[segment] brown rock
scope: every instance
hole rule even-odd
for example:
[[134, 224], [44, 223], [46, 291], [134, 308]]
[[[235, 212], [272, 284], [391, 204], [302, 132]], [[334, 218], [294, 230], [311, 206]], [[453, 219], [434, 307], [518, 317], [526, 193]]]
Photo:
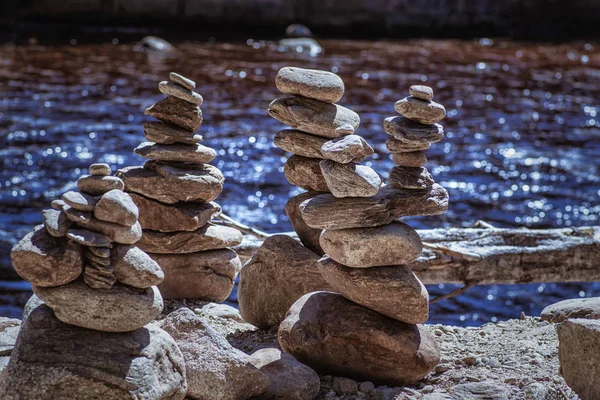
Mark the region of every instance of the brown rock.
[[165, 204], [132, 192], [130, 194], [134, 202], [138, 206], [139, 212], [139, 221], [143, 229], [165, 232], [188, 231], [193, 231], [207, 224], [214, 215], [221, 213], [221, 207], [216, 203], [212, 202], [208, 203], [200, 202], [181, 202], [173, 204]]
[[120, 190], [111, 190], [102, 196], [94, 208], [94, 215], [98, 220], [115, 223], [120, 225], [129, 226], [133, 226], [138, 221], [139, 213], [138, 207], [133, 201], [130, 195]]
[[62, 199], [66, 204], [74, 209], [82, 211], [92, 211], [100, 198], [92, 196], [80, 192], [74, 191], [69, 191], [61, 196]]
[[146, 252], [160, 254], [173, 254], [194, 253], [203, 251], [227, 248], [239, 245], [243, 240], [243, 235], [236, 229], [227, 226], [215, 225], [209, 223], [195, 231], [186, 231], [165, 233], [156, 231], [146, 230], [143, 231], [142, 239], [136, 245]]
[[422, 144], [406, 143], [394, 138], [390, 138], [386, 140], [386, 146], [389, 151], [393, 153], [403, 153], [419, 151], [426, 150], [430, 148], [430, 144], [429, 142]]
[[270, 384], [267, 390], [258, 397], [258, 399], [271, 400], [314, 400], [319, 393], [320, 387], [320, 379], [317, 373], [309, 367], [299, 362], [289, 354], [282, 353], [279, 349], [273, 348], [264, 348], [253, 353], [248, 359], [253, 365], [268, 376]]
[[67, 219], [70, 221], [75, 222], [81, 225], [87, 225], [91, 219], [92, 213], [88, 211], [81, 211], [67, 205], [62, 207], [62, 211]]
[[51, 236], [58, 237], [62, 237], [66, 236], [66, 235], [71, 223], [67, 218], [64, 212], [53, 209], [47, 209], [42, 211], [43, 221], [44, 219], [44, 225]]
[[409, 89], [409, 94], [414, 97], [423, 100], [432, 100], [434, 96], [433, 89], [430, 87], [422, 85], [412, 85]]
[[348, 267], [363, 268], [381, 266], [407, 264], [416, 261], [420, 256], [422, 249], [422, 243], [417, 232], [408, 225], [398, 221], [395, 221], [389, 224], [375, 227], [332, 230], [327, 229], [322, 232], [320, 239], [320, 243], [324, 251], [334, 260]]
[[293, 96], [274, 100], [269, 106], [268, 112], [270, 116], [295, 129], [323, 137], [332, 138], [353, 134], [360, 124], [360, 117], [353, 111], [344, 107], [315, 100], [302, 97]]
[[[102, 234], [109, 238], [111, 242], [114, 242], [122, 244], [133, 244], [142, 238], [142, 230], [138, 221], [133, 226], [126, 226], [114, 223], [102, 221], [92, 217], [89, 222], [85, 225], [85, 229]], [[97, 247], [110, 247], [102, 244], [97, 244]]]
[[203, 137], [200, 135], [159, 121], [144, 122], [144, 133], [145, 137], [148, 141], [163, 144], [172, 144], [176, 143], [191, 144], [196, 144], [202, 141]]
[[92, 249], [96, 249], [96, 247], [85, 247], [85, 249], [83, 255], [85, 260], [93, 261], [95, 263], [105, 266], [107, 266], [111, 264], [110, 257], [110, 249], [104, 248], [99, 248], [102, 249], [109, 250], [108, 255], [106, 256], [99, 256], [90, 250]]
[[413, 96], [409, 96], [397, 101], [394, 106], [396, 111], [401, 115], [407, 118], [422, 124], [435, 124], [444, 118], [446, 114], [446, 110], [442, 105], [432, 101], [421, 100]]
[[158, 264], [147, 254], [139, 248], [135, 246], [125, 245], [116, 245], [113, 249], [111, 257], [111, 262], [114, 268], [114, 274], [117, 280], [123, 284], [143, 289], [158, 285], [164, 280], [164, 273]]
[[185, 369], [188, 385], [187, 396], [194, 399], [205, 400], [240, 400], [253, 398], [266, 390], [269, 385], [268, 377], [251, 364], [247, 355], [241, 351], [231, 346], [228, 341], [189, 309], [185, 308], [180, 308], [167, 316], [164, 320], [160, 322], [160, 326], [174, 338], [185, 359]]
[[95, 176], [106, 176], [111, 175], [112, 171], [109, 165], [105, 163], [94, 163], [89, 166], [89, 171], [90, 175]]
[[298, 130], [290, 129], [286, 129], [276, 133], [274, 140], [274, 145], [286, 151], [302, 157], [325, 159], [320, 147], [327, 142], [327, 139], [319, 136], [309, 134]]
[[403, 167], [397, 166], [390, 170], [389, 180], [391, 185], [398, 188], [413, 189], [429, 189], [435, 182], [426, 168]]
[[322, 230], [309, 227], [304, 221], [301, 213], [299, 207], [301, 203], [320, 194], [319, 192], [314, 192], [308, 191], [289, 199], [285, 207], [285, 212], [289, 219], [295, 232], [296, 232], [303, 245], [318, 255], [322, 255], [325, 253], [321, 247], [319, 240]]
[[111, 253], [111, 249], [110, 248], [100, 247], [87, 247], [86, 250], [91, 253], [99, 257], [105, 258], [109, 258]]
[[319, 164], [319, 159], [308, 158], [295, 155], [288, 159], [284, 167], [284, 173], [289, 183], [307, 190], [311, 190], [323, 192], [328, 190], [327, 185], [321, 171]]
[[375, 196], [368, 198], [336, 198], [330, 194], [322, 194], [304, 202], [299, 206], [304, 220], [310, 227], [317, 229], [341, 229], [378, 226], [388, 224], [397, 219], [405, 216], [420, 215], [436, 215], [443, 214], [448, 208], [448, 192], [438, 184], [434, 184], [429, 190], [414, 190], [400, 189], [389, 186], [383, 186]]
[[186, 202], [200, 201], [207, 202], [215, 200], [222, 191], [224, 180], [224, 176], [218, 168], [210, 165], [184, 165], [168, 166], [151, 161], [146, 163], [144, 167], [128, 167], [118, 170], [117, 175], [123, 178], [128, 192], [135, 192], [167, 204], [173, 204], [181, 201]]
[[184, 87], [189, 90], [194, 90], [196, 86], [196, 83], [192, 80], [184, 76], [174, 72], [169, 73], [169, 79], [173, 82], [178, 84]]
[[540, 315], [541, 319], [551, 322], [556, 323], [562, 322], [568, 319], [578, 318], [581, 319], [600, 319], [600, 297], [595, 297], [591, 298], [577, 298], [560, 301], [544, 308]]
[[112, 176], [98, 176], [90, 175], [88, 176], [84, 176], [78, 179], [77, 184], [78, 189], [82, 192], [89, 195], [94, 196], [99, 196], [113, 189], [124, 190], [124, 184], [122, 180], [116, 177]]
[[58, 210], [62, 210], [64, 206], [68, 205], [64, 202], [65, 201], [58, 199], [56, 199], [51, 202], [51, 208]]
[[53, 238], [42, 225], [38, 225], [12, 248], [10, 256], [12, 264], [18, 275], [34, 285], [46, 287], [64, 285], [76, 279], [82, 272], [81, 245], [68, 241], [63, 238]]
[[285, 67], [280, 69], [276, 77], [275, 85], [283, 93], [291, 95], [296, 95], [322, 101], [328, 103], [335, 103], [341, 99], [344, 93], [344, 84], [341, 78], [335, 74], [327, 71], [289, 67]]
[[115, 276], [113, 267], [109, 265], [108, 266], [102, 265], [92, 261], [87, 261], [84, 270], [84, 281], [86, 285], [93, 289], [101, 289], [110, 290], [117, 281]]
[[297, 240], [285, 235], [275, 235], [266, 239], [262, 245], [242, 269], [238, 289], [238, 298], [240, 312], [244, 320], [262, 329], [266, 330], [278, 325], [284, 318], [291, 305], [299, 298], [306, 293], [317, 290], [330, 290], [331, 286], [324, 280], [318, 269], [317, 263], [319, 256], [301, 245]]
[[53, 310], [57, 318], [66, 323], [85, 328], [107, 332], [124, 332], [136, 330], [150, 322], [162, 312], [163, 306], [163, 301], [159, 291], [156, 287], [144, 289], [139, 289], [117, 283], [110, 290], [96, 289], [89, 288], [81, 279], [65, 285], [51, 288], [44, 288], [33, 286], [34, 293]]
[[559, 342], [558, 355], [560, 363], [560, 373], [564, 378], [567, 384], [583, 399], [596, 399], [600, 390], [600, 382], [597, 378], [600, 371], [600, 365], [598, 361], [600, 358], [600, 321], [596, 320], [578, 319], [570, 319], [560, 324], [557, 329]]
[[357, 135], [348, 135], [343, 137], [334, 139], [327, 142], [322, 145], [321, 150], [324, 158], [340, 163], [345, 164], [353, 162], [359, 162], [372, 155], [374, 152], [373, 148], [361, 137]]
[[159, 91], [165, 95], [174, 97], [195, 105], [198, 106], [202, 105], [203, 99], [201, 95], [177, 83], [167, 81], [163, 81], [159, 83]]
[[441, 141], [444, 137], [444, 131], [441, 124], [426, 125], [416, 122], [404, 117], [389, 117], [384, 120], [384, 128], [387, 133], [396, 139], [411, 145], [424, 145], [428, 143], [435, 143]]
[[412, 167], [416, 168], [423, 167], [427, 162], [427, 158], [425, 152], [421, 151], [414, 151], [416, 152], [394, 153], [392, 155], [392, 160], [396, 165], [408, 167]]
[[146, 109], [144, 113], [159, 120], [182, 128], [195, 133], [200, 127], [202, 123], [202, 110], [197, 106], [182, 100], [169, 96]]
[[428, 319], [429, 297], [426, 288], [410, 269], [404, 265], [385, 266], [361, 269], [347, 267], [334, 261], [329, 257], [323, 257], [318, 263], [320, 272], [335, 291], [352, 301], [394, 319], [411, 324], [425, 323]]
[[322, 160], [319, 165], [328, 188], [332, 195], [338, 198], [349, 197], [369, 197], [373, 196], [378, 192], [382, 182], [380, 177], [374, 170], [369, 167], [352, 163], [346, 164], [342, 164], [329, 160]]
[[217, 155], [215, 150], [200, 144], [172, 144], [166, 145], [149, 142], [143, 142], [133, 151], [137, 154], [143, 157], [163, 161], [188, 162], [198, 164], [203, 164], [211, 162]]
[[420, 380], [436, 366], [441, 357], [433, 336], [425, 329], [418, 325], [407, 324], [384, 316], [367, 308], [351, 302], [338, 294], [327, 292], [308, 293], [296, 301], [279, 327], [278, 337], [282, 350], [315, 369], [320, 373], [353, 378], [359, 380], [367, 380], [388, 385], [401, 386]]
[[149, 254], [160, 266], [164, 272], [165, 277], [159, 288], [164, 298], [171, 299], [180, 299], [184, 298], [218, 302], [226, 300], [234, 286], [234, 281], [241, 268], [241, 263], [236, 253], [230, 249], [222, 249], [188, 254]]
[[73, 241], [82, 245], [90, 247], [99, 247], [108, 248], [112, 247], [111, 241], [109, 237], [100, 233], [90, 231], [86, 229], [70, 229], [67, 234], [67, 237]]

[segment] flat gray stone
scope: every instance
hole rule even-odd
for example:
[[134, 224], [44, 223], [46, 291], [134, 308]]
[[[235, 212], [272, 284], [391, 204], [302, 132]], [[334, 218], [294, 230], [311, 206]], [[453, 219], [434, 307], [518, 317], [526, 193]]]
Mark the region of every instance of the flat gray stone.
[[351, 197], [370, 197], [376, 195], [383, 181], [372, 168], [354, 163], [342, 164], [329, 160], [322, 160], [319, 165], [328, 189], [334, 197], [338, 198]]
[[99, 220], [126, 226], [133, 226], [138, 221], [139, 213], [138, 207], [133, 201], [130, 195], [120, 190], [111, 190], [102, 196], [94, 208], [94, 216]]
[[454, 399], [459, 400], [507, 400], [510, 398], [507, 388], [496, 383], [483, 381], [484, 382], [473, 382], [456, 385], [452, 388]]
[[113, 189], [124, 190], [124, 184], [122, 180], [116, 177], [112, 176], [96, 176], [90, 175], [88, 176], [84, 176], [78, 179], [77, 184], [78, 189], [82, 192], [89, 195], [94, 196], [99, 196]]
[[100, 233], [90, 231], [86, 229], [70, 229], [67, 234], [67, 237], [71, 240], [82, 245], [90, 247], [99, 247], [108, 248], [112, 247], [111, 241], [109, 237]]
[[294, 155], [288, 159], [284, 166], [284, 173], [286, 178], [290, 184], [294, 185], [306, 190], [310, 190], [320, 192], [328, 191], [327, 184], [323, 176], [319, 165], [320, 159], [309, 158], [296, 155]]
[[91, 196], [87, 194], [75, 191], [70, 191], [63, 194], [61, 198], [66, 204], [73, 208], [77, 210], [84, 211], [92, 211], [97, 203], [99, 198], [95, 196]]
[[173, 72], [172, 71], [169, 75], [169, 79], [173, 82], [182, 86], [189, 90], [194, 90], [196, 86], [196, 83], [192, 80], [180, 74]]
[[198, 106], [171, 96], [169, 96], [146, 109], [144, 114], [155, 118], [159, 120], [176, 126], [191, 132], [196, 132], [200, 127], [203, 121], [201, 108]]
[[434, 124], [442, 120], [446, 114], [446, 110], [442, 105], [435, 102], [422, 100], [412, 96], [407, 97], [397, 101], [394, 105], [395, 110], [401, 115], [409, 119], [422, 124]]
[[433, 100], [434, 96], [434, 93], [432, 88], [424, 85], [412, 85], [409, 89], [409, 94], [414, 97], [423, 100]]
[[12, 248], [10, 256], [13, 267], [19, 276], [37, 286], [57, 286], [66, 284], [76, 279], [82, 272], [83, 263], [81, 255], [82, 247], [63, 238], [55, 238], [49, 234], [43, 225], [38, 225]]
[[540, 316], [542, 320], [544, 320], [555, 323], [563, 322], [568, 319], [578, 318], [581, 319], [600, 319], [600, 297], [594, 297], [592, 298], [579, 298], [564, 300], [545, 307], [542, 311]]
[[374, 152], [373, 148], [361, 137], [357, 135], [348, 135], [343, 137], [331, 140], [323, 144], [321, 148], [321, 152], [325, 158], [340, 163], [345, 164], [353, 162], [359, 162], [372, 155]]
[[275, 83], [278, 90], [285, 94], [301, 96], [329, 103], [336, 103], [342, 98], [345, 89], [342, 79], [337, 75], [331, 72], [326, 71], [293, 67], [285, 67], [280, 69], [276, 77]]
[[293, 228], [303, 245], [318, 255], [322, 255], [325, 253], [321, 247], [319, 240], [322, 230], [309, 227], [304, 221], [299, 207], [301, 203], [320, 194], [319, 192], [308, 191], [293, 197], [288, 200], [285, 207], [285, 212], [288, 217]]
[[159, 82], [159, 91], [165, 95], [174, 97], [195, 105], [198, 106], [202, 105], [203, 99], [201, 95], [188, 89], [180, 84], [173, 82], [165, 81]]
[[141, 239], [136, 245], [148, 253], [165, 254], [174, 254], [193, 253], [210, 250], [221, 249], [236, 246], [242, 243], [244, 237], [239, 230], [227, 226], [215, 225], [209, 223], [202, 227], [194, 231], [169, 232], [167, 233], [148, 230], [144, 230]]
[[111, 257], [111, 263], [114, 268], [114, 274], [117, 280], [122, 283], [133, 287], [143, 289], [158, 285], [164, 280], [164, 273], [158, 264], [146, 253], [138, 247], [129, 245], [116, 245], [113, 249]]
[[364, 228], [337, 229], [333, 230], [326, 229], [321, 233], [320, 243], [326, 254], [336, 261], [346, 266], [357, 268], [366, 268], [378, 266], [399, 265], [408, 264], [417, 260], [421, 254], [422, 248], [422, 242], [417, 232], [408, 225], [398, 221], [394, 221], [386, 225]]
[[111, 175], [112, 171], [109, 165], [105, 163], [94, 163], [89, 166], [89, 174], [93, 176], [106, 176]]
[[189, 132], [188, 130], [182, 129], [166, 123], [158, 121], [144, 122], [144, 133], [145, 137], [148, 141], [163, 144], [172, 144], [176, 143], [191, 144], [196, 144], [202, 141], [203, 137], [197, 133]]
[[45, 288], [33, 286], [34, 293], [47, 305], [52, 308], [57, 318], [66, 323], [84, 328], [107, 332], [126, 332], [138, 329], [149, 323], [161, 313], [163, 308], [163, 301], [160, 293], [156, 287], [144, 289], [139, 289], [117, 283], [110, 290], [96, 289], [89, 288], [81, 279], [65, 285], [51, 288]]
[[384, 120], [384, 130], [394, 138], [410, 145], [425, 145], [429, 143], [436, 143], [440, 141], [444, 138], [444, 131], [442, 125], [438, 124], [426, 125], [416, 122], [404, 117], [399, 116], [397, 117], [389, 117]]
[[215, 150], [200, 144], [170, 144], [166, 145], [149, 142], [143, 142], [133, 151], [137, 154], [145, 158], [163, 161], [188, 162], [198, 164], [205, 164], [211, 162], [217, 155]]
[[390, 138], [386, 140], [386, 147], [390, 152], [395, 153], [403, 153], [419, 151], [427, 150], [431, 147], [429, 142], [423, 144], [407, 143], [394, 138]]
[[53, 209], [47, 209], [42, 211], [43, 218], [45, 227], [50, 235], [56, 237], [62, 237], [66, 236], [66, 235], [71, 223], [67, 218], [65, 213], [61, 211]]
[[286, 129], [276, 133], [273, 144], [283, 150], [299, 156], [310, 158], [324, 159], [325, 157], [321, 150], [322, 145], [328, 142], [328, 139], [318, 136], [309, 134], [298, 130], [290, 129]]
[[412, 167], [416, 168], [423, 167], [427, 162], [427, 158], [425, 152], [421, 151], [414, 151], [416, 152], [394, 153], [392, 155], [392, 160], [396, 165], [408, 167]]
[[290, 126], [295, 129], [316, 135], [328, 138], [334, 138], [346, 135], [353, 134], [360, 124], [360, 117], [354, 111], [338, 105], [326, 103], [320, 101], [301, 97], [293, 96], [274, 100], [269, 106], [268, 111], [270, 116], [285, 124]]
[[418, 168], [397, 166], [390, 170], [389, 181], [391, 185], [398, 188], [413, 189], [429, 189], [435, 182], [427, 169], [422, 167]]

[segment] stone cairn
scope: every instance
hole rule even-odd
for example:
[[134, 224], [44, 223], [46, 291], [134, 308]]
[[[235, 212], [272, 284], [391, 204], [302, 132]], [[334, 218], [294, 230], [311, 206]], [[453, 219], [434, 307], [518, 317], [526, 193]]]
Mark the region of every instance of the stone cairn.
[[217, 155], [215, 150], [200, 144], [204, 137], [196, 133], [202, 124], [202, 113], [200, 106], [203, 102], [202, 96], [194, 91], [196, 83], [176, 73], [170, 73], [170, 81], [159, 82], [159, 91], [168, 96], [145, 110], [145, 114], [160, 120], [144, 123], [144, 133], [147, 140], [137, 147], [135, 153], [149, 160], [142, 166], [125, 167], [116, 173], [125, 182], [125, 189], [132, 197], [140, 212], [140, 222], [143, 232], [138, 246], [149, 254], [163, 269], [165, 277], [159, 288], [164, 298], [185, 298], [221, 302], [227, 299], [234, 285], [234, 281], [241, 267], [241, 263], [235, 251], [228, 248], [242, 243], [243, 237], [238, 230], [228, 227], [212, 224], [210, 219], [221, 211], [221, 207], [213, 202], [223, 190], [224, 177], [219, 169], [209, 164]]
[[[81, 177], [77, 182], [78, 191], [70, 191], [52, 202], [52, 208], [43, 211], [43, 225], [37, 226], [12, 248], [11, 261], [17, 273], [32, 284], [34, 295], [26, 306], [23, 326], [0, 387], [0, 399], [44, 398], [91, 398], [90, 387], [104, 398], [125, 398], [135, 391], [142, 398], [183, 398], [186, 385], [183, 358], [173, 339], [165, 332], [148, 324], [163, 311], [163, 300], [157, 286], [165, 276], [157, 263], [135, 244], [142, 236], [138, 207], [124, 190], [124, 183], [120, 178], [112, 176], [108, 164], [94, 164], [89, 167], [89, 175]], [[130, 365], [137, 365], [138, 370], [129, 370]], [[156, 385], [156, 377], [164, 386]]]
[[[422, 250], [422, 243], [416, 231], [397, 219], [404, 216], [441, 214], [447, 209], [448, 193], [436, 183], [424, 167], [426, 160], [423, 150], [443, 138], [443, 127], [437, 123], [445, 116], [445, 108], [432, 101], [432, 89], [414, 85], [410, 90], [411, 96], [397, 102], [394, 107], [401, 116], [386, 119], [383, 126], [391, 137], [386, 143], [397, 166], [390, 171], [390, 183], [377, 192], [356, 192], [357, 183], [346, 174], [336, 188], [326, 179], [331, 194], [321, 194], [303, 201], [299, 206], [302, 221], [311, 228], [321, 230], [319, 243], [325, 254], [317, 263], [320, 273], [333, 290], [308, 293], [294, 303], [279, 327], [278, 337], [282, 349], [308, 365], [324, 373], [397, 385], [403, 385], [420, 380], [438, 364], [440, 355], [433, 336], [421, 324], [427, 321], [429, 296], [424, 286], [407, 265], [417, 260]], [[323, 165], [326, 161], [321, 164], [324, 176], [328, 171]]]

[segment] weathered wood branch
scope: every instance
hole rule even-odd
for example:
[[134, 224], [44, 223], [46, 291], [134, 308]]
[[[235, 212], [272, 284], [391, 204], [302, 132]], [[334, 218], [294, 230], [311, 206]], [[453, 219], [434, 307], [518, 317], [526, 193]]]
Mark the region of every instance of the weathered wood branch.
[[[410, 266], [425, 284], [449, 283], [508, 284], [538, 282], [571, 282], [600, 280], [600, 226], [574, 228], [533, 230], [527, 229], [505, 229], [495, 228], [487, 224], [478, 224], [484, 228], [457, 228], [422, 230], [418, 231], [424, 243], [424, 250], [420, 259]], [[247, 260], [263, 241], [247, 235], [243, 244], [236, 249], [243, 259]], [[295, 236], [294, 232], [285, 234]]]

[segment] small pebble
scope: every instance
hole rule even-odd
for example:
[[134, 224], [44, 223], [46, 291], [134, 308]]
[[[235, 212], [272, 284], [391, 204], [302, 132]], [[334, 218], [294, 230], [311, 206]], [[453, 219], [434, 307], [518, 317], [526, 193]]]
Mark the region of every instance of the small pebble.
[[358, 388], [360, 392], [365, 393], [370, 393], [374, 391], [375, 390], [375, 386], [373, 382], [368, 381], [360, 383]]
[[196, 83], [190, 79], [183, 76], [177, 73], [173, 72], [172, 71], [169, 75], [169, 79], [173, 82], [182, 86], [189, 90], [194, 90], [196, 86]]
[[342, 395], [353, 394], [357, 392], [358, 388], [357, 382], [351, 379], [342, 377], [334, 377], [332, 383], [332, 388], [338, 395]]
[[409, 89], [409, 94], [419, 99], [426, 100], [432, 100], [434, 97], [433, 89], [430, 87], [422, 85], [412, 85]]
[[431, 385], [425, 385], [421, 390], [422, 393], [432, 393], [434, 391], [434, 387]]
[[89, 166], [89, 171], [90, 175], [97, 176], [107, 176], [111, 174], [112, 173], [111, 169], [109, 165], [105, 163], [94, 163]]
[[468, 356], [466, 357], [465, 357], [461, 360], [467, 365], [472, 366], [476, 364], [477, 360], [475, 356]]
[[439, 374], [443, 373], [451, 369], [453, 367], [449, 364], [445, 363], [441, 364], [440, 364], [435, 367], [435, 372]]

